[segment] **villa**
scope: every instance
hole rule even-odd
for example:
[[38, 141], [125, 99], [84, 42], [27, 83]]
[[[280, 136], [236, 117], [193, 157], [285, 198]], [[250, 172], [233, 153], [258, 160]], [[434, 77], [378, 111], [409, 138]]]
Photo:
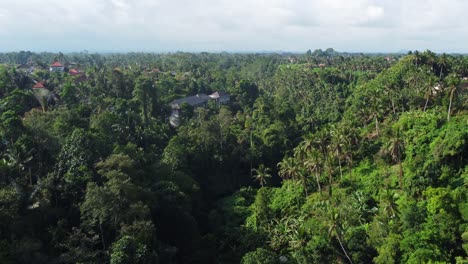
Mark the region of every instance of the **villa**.
[[50, 69], [49, 67], [50, 72], [64, 72], [65, 68], [61, 63], [57, 61], [52, 64], [51, 63]]
[[208, 95], [202, 93], [196, 95], [173, 100], [170, 104], [172, 110], [170, 118], [170, 124], [175, 127], [179, 125], [180, 109], [183, 104], [187, 104], [193, 107], [203, 107], [207, 105], [209, 101], [214, 101], [217, 105], [228, 104], [230, 101], [230, 96], [227, 92], [219, 91], [212, 94]]

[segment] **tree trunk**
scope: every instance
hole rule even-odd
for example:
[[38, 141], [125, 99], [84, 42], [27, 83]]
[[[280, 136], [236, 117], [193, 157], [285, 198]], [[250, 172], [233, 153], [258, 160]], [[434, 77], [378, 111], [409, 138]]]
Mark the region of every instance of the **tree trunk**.
[[377, 135], [381, 135], [380, 134], [379, 128], [377, 115], [375, 115], [375, 122]]
[[452, 105], [453, 95], [455, 91], [455, 88], [452, 88], [450, 96], [450, 100], [447, 116], [447, 123], [450, 119], [451, 107]]
[[104, 233], [103, 231], [102, 224], [100, 221], [99, 226], [101, 235], [101, 239], [103, 250], [104, 250], [106, 249], [104, 237]]
[[428, 104], [429, 98], [429, 92], [426, 97], [426, 100], [423, 112], [425, 112]]
[[317, 169], [315, 171], [316, 180], [318, 188], [318, 189], [321, 195], [321, 189], [320, 182]]
[[403, 190], [403, 170], [401, 160], [399, 160], [399, 181], [400, 189]]
[[[148, 114], [148, 104], [146, 100], [148, 99], [144, 98], [143, 99], [143, 103], [142, 101], [143, 106], [143, 110], [144, 120], [145, 125], [148, 125], [149, 121]], [[146, 98], [146, 95], [145, 96]]]
[[342, 173], [342, 169], [341, 160], [342, 159], [338, 158], [339, 164], [340, 174], [340, 178], [342, 181], [343, 174]]
[[336, 236], [337, 238], [342, 250], [343, 250], [344, 253], [347, 258], [351, 264], [353, 264], [352, 260], [351, 259], [347, 253], [343, 245], [337, 230], [336, 231], [336, 227], [335, 226]]
[[309, 196], [308, 195], [307, 187], [307, 183], [306, 178], [303, 178], [303, 186], [305, 193], [305, 197]]

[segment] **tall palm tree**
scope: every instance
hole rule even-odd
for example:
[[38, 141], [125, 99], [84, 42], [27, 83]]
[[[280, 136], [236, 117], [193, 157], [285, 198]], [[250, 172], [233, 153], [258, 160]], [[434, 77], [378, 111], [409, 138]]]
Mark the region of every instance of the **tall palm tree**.
[[395, 135], [390, 141], [388, 149], [393, 161], [398, 163], [399, 167], [399, 181], [400, 189], [403, 189], [403, 169], [401, 159], [403, 154], [404, 148], [404, 143], [401, 139], [399, 130], [398, 130]]
[[265, 184], [266, 186], [267, 180], [273, 176], [270, 173], [271, 169], [267, 167], [264, 166], [264, 164], [260, 164], [258, 168], [257, 169], [253, 169], [255, 174], [254, 175], [254, 180], [259, 182], [259, 183], [263, 188]]
[[279, 169], [279, 176], [286, 179], [297, 179], [299, 174], [298, 171], [298, 166], [296, 159], [292, 157], [288, 157], [286, 158], [285, 158], [280, 162], [277, 165]]
[[447, 123], [450, 119], [452, 104], [454, 95], [458, 88], [460, 83], [460, 78], [455, 74], [451, 74], [448, 78], [447, 83], [450, 88], [449, 97], [450, 95], [449, 104], [447, 115]]
[[348, 166], [350, 177], [352, 180], [353, 164], [353, 153], [358, 147], [359, 149], [359, 137], [358, 132], [355, 125], [353, 125], [353, 121], [351, 120], [345, 120], [342, 124], [342, 130], [345, 136], [344, 137], [342, 149], [344, 157]]
[[342, 226], [339, 220], [339, 215], [338, 213], [334, 213], [334, 210], [332, 210], [332, 221], [328, 232], [330, 237], [334, 234], [337, 239], [344, 254], [350, 263], [353, 264], [353, 263], [345, 248], [343, 244], [343, 239], [342, 234], [343, 236]]
[[343, 155], [343, 147], [345, 144], [346, 139], [345, 138], [345, 130], [344, 132], [341, 126], [336, 127], [336, 126], [332, 128], [330, 132], [331, 136], [331, 149], [333, 154], [337, 159], [339, 163], [340, 177], [341, 180], [343, 177], [341, 159]]
[[147, 125], [149, 121], [149, 111], [150, 113], [152, 99], [154, 99], [154, 85], [151, 79], [145, 76], [140, 76], [136, 81], [135, 88], [133, 92], [133, 95], [135, 99], [139, 102], [142, 108], [142, 112], [145, 124]]
[[311, 172], [313, 171], [315, 175], [316, 184], [319, 191], [321, 194], [320, 175], [322, 168], [321, 160], [320, 157], [321, 157], [320, 152], [314, 149], [313, 151], [309, 152], [304, 161], [304, 166]]
[[375, 126], [377, 135], [380, 135], [379, 120], [380, 116], [382, 115], [383, 109], [382, 107], [384, 102], [383, 103], [382, 97], [378, 90], [379, 89], [373, 88], [375, 87], [370, 87], [370, 89], [365, 92], [365, 96], [367, 99], [368, 105], [365, 105], [367, 117], [368, 117], [367, 122], [374, 120], [375, 122]]
[[329, 181], [329, 196], [332, 197], [333, 192], [332, 194], [333, 174], [334, 169], [333, 166], [333, 157], [331, 152], [327, 152], [324, 158], [324, 168], [328, 175]]
[[449, 63], [449, 59], [447, 55], [448, 54], [443, 53], [438, 59], [438, 66], [440, 67], [439, 74], [439, 80], [442, 80], [442, 76], [444, 69], [446, 69], [448, 67]]
[[436, 83], [437, 83], [436, 78], [437, 77], [431, 77], [427, 86], [426, 93], [426, 100], [423, 111], [425, 112], [427, 108], [428, 103], [431, 95], [432, 95], [433, 91], [433, 88]]
[[301, 182], [303, 186], [306, 197], [308, 195], [307, 186], [307, 174], [305, 168], [300, 164], [296, 158], [292, 157], [288, 157], [288, 158], [283, 159], [283, 161], [278, 163], [278, 166], [280, 170], [279, 173], [280, 176], [286, 179], [293, 179], [293, 180]]
[[32, 185], [32, 176], [30, 166], [27, 165], [33, 160], [33, 152], [36, 150], [33, 148], [28, 150], [25, 145], [17, 145], [15, 144], [4, 153], [5, 158], [4, 161], [7, 165], [11, 167], [16, 168], [17, 172], [17, 176], [20, 177], [23, 171], [28, 167], [29, 167], [28, 175], [29, 179], [30, 185]]

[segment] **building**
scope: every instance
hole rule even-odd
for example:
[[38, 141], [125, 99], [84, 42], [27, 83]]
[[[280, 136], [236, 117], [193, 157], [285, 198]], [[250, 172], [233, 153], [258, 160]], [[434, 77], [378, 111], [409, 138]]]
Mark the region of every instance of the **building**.
[[207, 105], [209, 101], [214, 101], [217, 105], [226, 104], [230, 103], [230, 95], [224, 91], [220, 91], [214, 93], [210, 95], [203, 94], [199, 94], [192, 96], [187, 97], [174, 100], [170, 103], [171, 109], [172, 110], [171, 115], [169, 119], [171, 125], [175, 127], [179, 125], [179, 120], [181, 107], [183, 104], [187, 104], [195, 108], [198, 107], [203, 107]]
[[64, 72], [65, 68], [60, 62], [53, 62], [55, 63], [51, 64], [50, 68], [50, 72]]
[[31, 88], [36, 89], [45, 89], [45, 87], [42, 82], [38, 82]]
[[198, 94], [196, 95], [187, 97], [179, 99], [177, 99], [171, 102], [171, 108], [174, 109], [180, 109], [180, 106], [185, 103], [193, 107], [205, 106], [207, 103], [211, 98], [211, 97], [205, 94]]
[[19, 70], [30, 74], [34, 72], [35, 69], [34, 66], [32, 66], [28, 64], [24, 64], [20, 65], [16, 68]]
[[71, 75], [74, 76], [80, 75], [80, 72], [78, 70], [74, 69], [71, 69], [67, 72]]
[[230, 102], [230, 96], [227, 92], [222, 91], [216, 92], [208, 96], [212, 99], [217, 103], [220, 104], [226, 104]]

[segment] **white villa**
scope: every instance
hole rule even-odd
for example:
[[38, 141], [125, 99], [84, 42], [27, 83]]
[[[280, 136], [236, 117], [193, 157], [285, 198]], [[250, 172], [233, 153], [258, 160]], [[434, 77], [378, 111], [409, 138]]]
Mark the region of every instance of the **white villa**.
[[218, 91], [210, 95], [203, 94], [199, 94], [192, 96], [187, 97], [174, 100], [170, 104], [172, 111], [171, 115], [169, 119], [171, 125], [175, 127], [179, 125], [179, 121], [181, 105], [185, 103], [193, 107], [202, 107], [207, 105], [210, 100], [212, 100], [218, 104], [218, 105], [227, 104], [230, 102], [230, 95], [226, 92], [222, 91]]

